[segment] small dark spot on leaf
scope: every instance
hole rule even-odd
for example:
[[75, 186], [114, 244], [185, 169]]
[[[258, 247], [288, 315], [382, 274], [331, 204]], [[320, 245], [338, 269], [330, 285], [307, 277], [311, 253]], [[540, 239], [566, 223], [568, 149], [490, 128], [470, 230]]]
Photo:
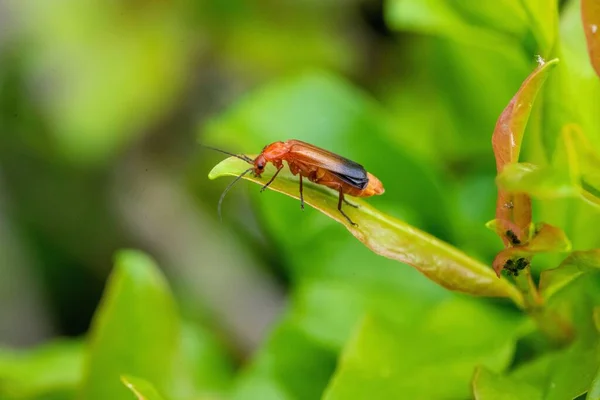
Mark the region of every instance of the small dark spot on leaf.
[[522, 270], [526, 268], [529, 264], [529, 262], [527, 259], [523, 258], [520, 258], [516, 260], [515, 266], [517, 270]]
[[506, 236], [509, 240], [511, 244], [516, 245], [520, 245], [521, 243], [516, 234], [511, 230], [507, 230], [506, 232]]
[[511, 276], [511, 274], [515, 276], [518, 274], [518, 270], [515, 265], [515, 263], [512, 259], [508, 259], [505, 263], [503, 269], [506, 270]]
[[514, 276], [518, 276], [520, 271], [524, 269], [529, 265], [529, 261], [526, 259], [521, 257], [515, 260], [511, 259], [507, 260], [504, 265], [504, 270], [510, 275]]

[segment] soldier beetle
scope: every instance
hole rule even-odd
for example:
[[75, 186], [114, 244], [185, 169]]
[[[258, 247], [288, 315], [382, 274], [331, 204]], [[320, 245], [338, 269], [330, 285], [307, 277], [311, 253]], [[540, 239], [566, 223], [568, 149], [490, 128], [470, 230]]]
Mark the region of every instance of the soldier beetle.
[[292, 174], [299, 176], [300, 207], [304, 209], [303, 188], [303, 178], [307, 178], [311, 182], [329, 187], [339, 193], [337, 209], [348, 221], [351, 225], [357, 226], [346, 214], [342, 209], [342, 202], [354, 207], [358, 207], [346, 201], [345, 195], [356, 197], [367, 197], [384, 194], [383, 184], [373, 175], [366, 171], [362, 165], [316, 146], [297, 140], [288, 140], [275, 142], [265, 146], [260, 154], [254, 159], [247, 156], [230, 153], [210, 146], [203, 146], [241, 159], [253, 166], [242, 173], [226, 187], [218, 203], [219, 217], [221, 213], [221, 204], [226, 194], [234, 184], [246, 174], [251, 172], [259, 179], [269, 161], [277, 168], [276, 172], [266, 184], [261, 188], [261, 193], [272, 183], [283, 168], [283, 161], [286, 161]]

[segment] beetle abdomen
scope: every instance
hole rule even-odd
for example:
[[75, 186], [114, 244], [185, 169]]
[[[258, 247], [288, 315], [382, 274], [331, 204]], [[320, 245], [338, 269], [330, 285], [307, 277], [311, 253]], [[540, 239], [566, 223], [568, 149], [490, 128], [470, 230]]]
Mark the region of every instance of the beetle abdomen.
[[337, 177], [344, 182], [352, 186], [362, 190], [366, 188], [369, 182], [366, 172], [363, 176], [354, 176], [346, 175], [331, 171], [331, 173]]

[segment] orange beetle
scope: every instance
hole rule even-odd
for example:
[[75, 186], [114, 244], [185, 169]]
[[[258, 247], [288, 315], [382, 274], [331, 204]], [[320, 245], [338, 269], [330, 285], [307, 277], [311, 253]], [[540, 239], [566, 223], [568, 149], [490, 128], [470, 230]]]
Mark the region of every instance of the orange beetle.
[[346, 201], [344, 195], [356, 197], [367, 197], [383, 194], [384, 190], [382, 183], [373, 175], [366, 171], [362, 165], [333, 153], [310, 144], [297, 140], [288, 140], [284, 142], [278, 141], [266, 146], [254, 160], [247, 156], [232, 154], [216, 148], [205, 146], [217, 151], [239, 158], [253, 165], [253, 166], [238, 176], [224, 191], [219, 202], [219, 216], [223, 198], [229, 189], [241, 178], [251, 171], [255, 176], [260, 177], [269, 161], [278, 169], [272, 177], [261, 189], [262, 192], [272, 183], [283, 168], [283, 161], [286, 161], [290, 170], [293, 175], [299, 175], [299, 184], [301, 208], [304, 208], [303, 191], [303, 177], [312, 182], [329, 187], [339, 192], [338, 211], [353, 225], [357, 225], [342, 211], [342, 202], [355, 207]]

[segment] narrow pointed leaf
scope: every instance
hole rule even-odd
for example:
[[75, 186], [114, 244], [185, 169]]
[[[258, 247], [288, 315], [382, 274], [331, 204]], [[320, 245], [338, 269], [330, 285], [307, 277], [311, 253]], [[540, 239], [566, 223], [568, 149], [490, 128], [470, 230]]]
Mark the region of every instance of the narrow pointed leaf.
[[581, 276], [587, 273], [596, 272], [600, 272], [600, 248], [588, 251], [575, 251], [564, 260], [559, 267], [542, 272], [540, 279], [540, 291], [543, 296], [548, 299], [561, 289]]
[[492, 139], [493, 146], [496, 159], [497, 169], [500, 173], [505, 165], [518, 162], [524, 132], [535, 100], [539, 91], [546, 80], [550, 71], [558, 64], [558, 59], [554, 59], [538, 66], [525, 80], [518, 91], [501, 114], [497, 122]]
[[120, 380], [122, 375], [133, 375], [150, 381], [162, 391], [170, 387], [174, 364], [179, 344], [179, 330], [180, 324], [174, 301], [165, 279], [151, 258], [139, 251], [124, 251], [117, 254], [115, 270], [110, 277], [105, 295], [93, 320], [86, 361], [84, 365], [84, 376], [80, 396], [89, 400], [107, 400], [131, 399], [131, 395]]
[[[351, 226], [337, 209], [337, 195], [321, 185], [305, 184], [304, 193], [304, 202], [342, 224], [357, 238], [375, 253], [411, 265], [437, 283], [451, 290], [482, 296], [508, 297], [521, 304], [522, 298], [514, 286], [504, 279], [498, 280], [491, 269], [449, 245], [428, 234], [390, 216], [383, 214], [372, 207], [365, 201], [351, 197], [351, 202], [360, 207], [356, 209], [347, 206], [343, 209], [358, 226]], [[298, 180], [286, 168], [268, 188], [295, 198], [299, 198]], [[209, 175], [210, 179], [225, 176], [237, 176], [248, 168], [248, 164], [236, 158], [228, 158], [213, 168]], [[261, 185], [265, 184], [275, 171], [270, 164], [261, 179], [247, 175], [243, 178]]]
[[154, 387], [153, 385], [146, 381], [142, 379], [129, 376], [122, 376], [121, 379], [122, 383], [135, 395], [138, 400], [163, 400], [163, 398]]
[[[559, 60], [555, 59], [539, 65], [525, 80], [518, 91], [501, 114], [498, 120], [492, 137], [492, 141], [498, 173], [502, 173], [506, 166], [518, 162], [524, 132], [537, 94], [547, 78], [549, 73], [557, 64]], [[531, 222], [531, 202], [528, 195], [521, 193], [510, 193], [499, 189], [496, 212], [496, 219], [514, 222], [520, 229], [525, 229]], [[508, 241], [503, 237], [504, 242], [508, 246]]]
[[600, 3], [596, 0], [581, 0], [581, 7], [583, 26], [586, 38], [588, 51], [591, 63], [600, 78]]
[[555, 252], [565, 252], [570, 250], [571, 246], [570, 242], [563, 231], [559, 228], [543, 223], [538, 225], [535, 233], [529, 241], [522, 245], [514, 245], [505, 249], [498, 253], [493, 262], [493, 267], [499, 277], [502, 270], [506, 268], [510, 269], [506, 263], [511, 263], [514, 268], [523, 269], [516, 266], [526, 267], [520, 259], [527, 259], [538, 253]]

